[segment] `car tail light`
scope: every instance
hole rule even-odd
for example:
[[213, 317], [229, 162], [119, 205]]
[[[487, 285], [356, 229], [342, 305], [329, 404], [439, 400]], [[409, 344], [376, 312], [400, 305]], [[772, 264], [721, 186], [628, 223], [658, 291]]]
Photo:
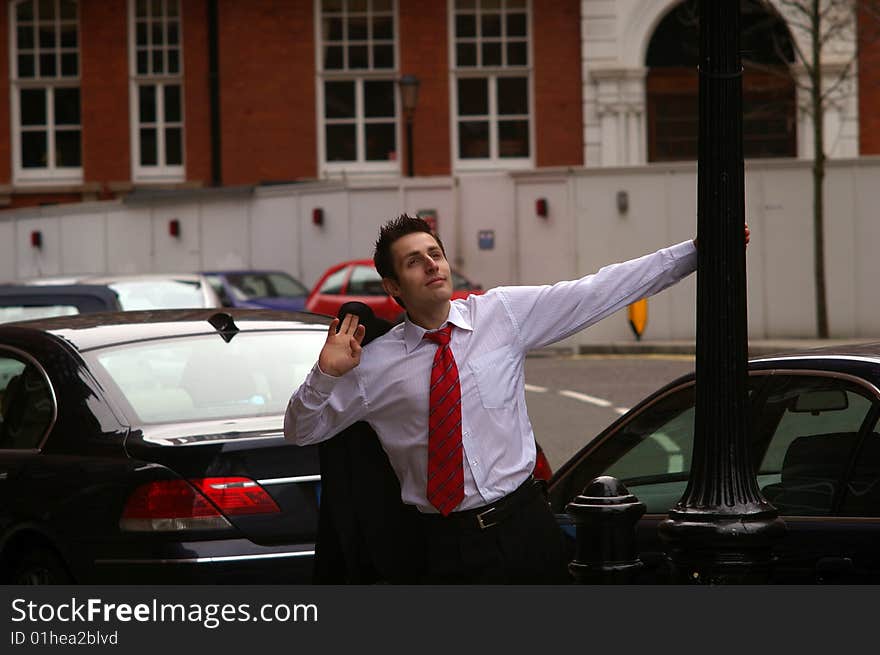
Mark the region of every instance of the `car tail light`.
[[157, 532], [208, 529], [222, 529], [232, 527], [225, 515], [257, 514], [280, 511], [276, 504], [257, 483], [246, 478], [230, 477], [189, 480], [166, 480], [150, 482], [137, 488], [128, 499], [120, 521], [120, 529], [127, 531], [150, 531]]
[[536, 462], [533, 472], [534, 479], [549, 481], [552, 476], [552, 469], [540, 445], [536, 444], [537, 451]]
[[272, 498], [261, 486], [251, 479], [242, 477], [215, 478], [193, 479], [189, 481], [194, 485], [206, 496], [226, 515], [245, 515], [271, 513], [279, 513], [280, 509]]

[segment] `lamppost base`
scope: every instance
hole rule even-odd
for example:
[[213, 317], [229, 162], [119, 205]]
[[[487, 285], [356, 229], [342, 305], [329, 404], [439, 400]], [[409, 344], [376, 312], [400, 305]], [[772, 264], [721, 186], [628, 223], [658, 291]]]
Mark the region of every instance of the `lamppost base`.
[[716, 514], [672, 511], [668, 519], [658, 526], [659, 537], [667, 544], [671, 567], [671, 582], [675, 584], [762, 584], [769, 581], [773, 565], [773, 546], [785, 535], [786, 525], [771, 509], [751, 515], [721, 516]]

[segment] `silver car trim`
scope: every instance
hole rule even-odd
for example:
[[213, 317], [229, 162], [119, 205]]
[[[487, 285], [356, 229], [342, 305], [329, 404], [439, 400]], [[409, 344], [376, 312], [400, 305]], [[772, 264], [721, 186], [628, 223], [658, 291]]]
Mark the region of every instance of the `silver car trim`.
[[41, 451], [45, 444], [57, 420], [58, 414], [58, 407], [57, 398], [54, 388], [48, 375], [44, 367], [29, 353], [14, 346], [4, 344], [0, 346], [0, 352], [9, 351], [18, 355], [34, 365], [45, 380], [51, 396], [52, 408], [52, 417], [37, 446], [35, 449], [15, 449], [25, 451]]
[[283, 434], [281, 432], [272, 434], [257, 436], [250, 436], [244, 437], [239, 435], [232, 437], [216, 439], [205, 439], [203, 435], [195, 435], [191, 437], [143, 437], [143, 441], [157, 445], [164, 446], [196, 446], [204, 444], [213, 444], [235, 442], [239, 442], [243, 440], [259, 440], [276, 439]]
[[855, 361], [875, 364], [880, 363], [880, 357], [874, 357], [850, 355], [793, 355], [789, 356], [781, 356], [777, 357], [771, 356], [748, 360], [751, 362], [765, 362], [780, 361], [803, 360], [840, 360]]
[[238, 561], [287, 558], [310, 557], [316, 555], [314, 550], [306, 551], [245, 555], [187, 558], [129, 559], [95, 559], [95, 565], [134, 564], [205, 564]]
[[305, 476], [299, 476], [282, 478], [262, 479], [256, 481], [262, 486], [268, 486], [284, 484], [292, 484], [312, 482], [321, 482], [321, 475], [307, 475]]

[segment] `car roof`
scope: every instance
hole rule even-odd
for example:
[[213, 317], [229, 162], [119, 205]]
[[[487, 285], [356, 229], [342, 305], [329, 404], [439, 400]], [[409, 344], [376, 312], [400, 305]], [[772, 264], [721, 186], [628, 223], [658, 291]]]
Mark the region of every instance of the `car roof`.
[[852, 359], [867, 360], [880, 363], [880, 342], [868, 342], [866, 343], [838, 344], [816, 348], [775, 353], [771, 355], [754, 357], [749, 360], [754, 364], [772, 364], [781, 363], [795, 359], [802, 360], [841, 359]]
[[40, 285], [14, 284], [1, 284], [0, 289], [0, 298], [7, 299], [27, 299], [37, 301], [44, 298], [53, 299], [65, 296], [90, 296], [106, 301], [109, 307], [118, 307], [118, 296], [113, 290], [104, 285], [76, 284]]
[[198, 273], [148, 273], [126, 274], [98, 274], [81, 277], [84, 282], [104, 284], [108, 284], [117, 282], [132, 281], [176, 280], [195, 281], [201, 281], [203, 276]]
[[205, 275], [229, 275], [252, 274], [283, 274], [296, 279], [296, 277], [287, 272], [279, 269], [217, 269], [213, 270], [207, 270], [199, 271], [200, 274]]
[[67, 341], [80, 351], [122, 343], [168, 337], [202, 334], [217, 330], [209, 321], [213, 316], [222, 321], [230, 317], [240, 331], [300, 330], [325, 332], [332, 319], [321, 315], [304, 312], [226, 308], [207, 308], [203, 309], [178, 309], [143, 311], [109, 312], [38, 319], [0, 325], [0, 336], [9, 331], [19, 332], [26, 330], [48, 333]]

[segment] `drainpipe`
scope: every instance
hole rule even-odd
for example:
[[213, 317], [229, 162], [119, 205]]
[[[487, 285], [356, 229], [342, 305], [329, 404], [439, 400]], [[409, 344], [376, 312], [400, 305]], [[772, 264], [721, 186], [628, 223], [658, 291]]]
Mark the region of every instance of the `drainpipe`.
[[211, 142], [211, 186], [222, 186], [221, 126], [220, 119], [219, 76], [219, 54], [218, 13], [217, 0], [207, 0], [209, 64], [209, 90]]

